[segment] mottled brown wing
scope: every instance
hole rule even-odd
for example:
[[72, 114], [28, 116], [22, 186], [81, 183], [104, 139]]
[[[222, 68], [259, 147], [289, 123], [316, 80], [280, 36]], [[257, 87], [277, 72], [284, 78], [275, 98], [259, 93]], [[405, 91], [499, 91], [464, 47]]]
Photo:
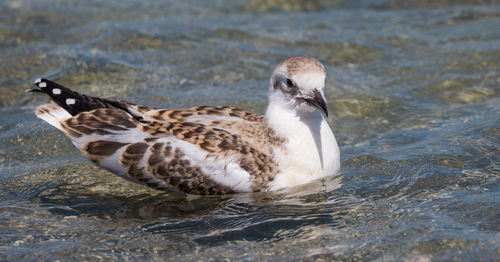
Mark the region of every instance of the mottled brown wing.
[[74, 142], [78, 146], [85, 156], [100, 166], [123, 177], [137, 181], [159, 189], [175, 188], [186, 193], [203, 194], [222, 194], [234, 192], [262, 191], [267, 189], [277, 171], [277, 166], [272, 160], [271, 151], [268, 144], [265, 148], [251, 143], [240, 135], [221, 129], [199, 123], [174, 121], [168, 122], [151, 121], [147, 123], [140, 122], [129, 114], [119, 109], [98, 109], [88, 112], [83, 112], [73, 117], [61, 122], [62, 129]]
[[144, 113], [144, 119], [156, 122], [169, 123], [193, 123], [200, 124], [214, 128], [224, 130], [230, 133], [238, 135], [244, 141], [259, 148], [270, 155], [271, 146], [276, 146], [281, 144], [285, 141], [281, 138], [277, 137], [273, 131], [267, 127], [263, 120], [263, 116], [245, 111], [237, 108], [227, 107], [198, 106], [181, 109], [155, 109]]
[[229, 107], [221, 106], [217, 107], [213, 106], [197, 106], [193, 107], [178, 109], [157, 109], [151, 110], [145, 113], [144, 114], [145, 119], [162, 122], [167, 121], [183, 121], [181, 122], [189, 121], [188, 118], [194, 116], [206, 116], [209, 118], [210, 116], [239, 118], [239, 119], [252, 122], [262, 122], [264, 116], [245, 111], [241, 109]]

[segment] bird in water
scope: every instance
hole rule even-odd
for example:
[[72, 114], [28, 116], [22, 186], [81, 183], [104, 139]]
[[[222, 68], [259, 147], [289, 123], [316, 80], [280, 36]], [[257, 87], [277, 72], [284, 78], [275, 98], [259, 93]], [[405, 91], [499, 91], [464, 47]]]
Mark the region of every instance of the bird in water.
[[316, 59], [309, 57], [292, 57], [283, 61], [274, 69], [268, 86], [269, 98], [267, 109], [264, 116], [225, 106], [197, 106], [179, 109], [161, 109], [135, 104], [122, 100], [112, 100], [80, 94], [52, 81], [45, 79], [37, 79], [33, 88], [26, 91], [44, 93], [50, 97], [49, 102], [38, 107], [35, 112], [38, 117], [65, 133], [84, 156], [97, 165], [123, 178], [161, 190], [178, 190], [186, 193], [204, 195], [272, 191], [304, 184], [323, 177], [335, 174], [340, 168], [340, 154], [336, 139], [326, 119], [328, 112], [324, 92], [326, 74], [323, 65]]

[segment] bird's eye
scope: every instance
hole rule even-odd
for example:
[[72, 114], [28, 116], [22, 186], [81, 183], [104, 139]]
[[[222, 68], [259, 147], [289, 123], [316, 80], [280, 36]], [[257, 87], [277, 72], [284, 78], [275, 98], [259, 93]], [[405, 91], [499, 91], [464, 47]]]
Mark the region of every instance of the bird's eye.
[[294, 87], [294, 83], [291, 79], [287, 78], [286, 81], [286, 85], [287, 83], [288, 88], [293, 88]]

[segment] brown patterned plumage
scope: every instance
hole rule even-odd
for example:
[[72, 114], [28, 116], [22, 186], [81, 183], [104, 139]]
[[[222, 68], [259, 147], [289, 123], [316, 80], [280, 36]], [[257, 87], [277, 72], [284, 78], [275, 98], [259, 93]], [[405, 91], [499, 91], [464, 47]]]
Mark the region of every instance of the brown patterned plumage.
[[[206, 159], [218, 160], [230, 156], [238, 156], [241, 168], [252, 174], [251, 191], [263, 191], [267, 189], [277, 171], [277, 167], [272, 159], [270, 146], [284, 142], [283, 140], [272, 135], [272, 131], [263, 127], [262, 117], [235, 108], [225, 107], [195, 107], [184, 110], [151, 110], [146, 118], [147, 122], [137, 120], [131, 115], [120, 109], [99, 108], [88, 112], [82, 112], [75, 116], [60, 122], [63, 131], [75, 141], [79, 141], [82, 137], [104, 137], [83, 143], [80, 147], [83, 155], [98, 165], [104, 166], [107, 159], [119, 156], [120, 165], [125, 169], [126, 176], [152, 187], [159, 189], [175, 188], [186, 193], [203, 194], [220, 194], [235, 193], [232, 189], [210, 179], [198, 165], [192, 163], [179, 146], [174, 145], [170, 142], [161, 142], [160, 138], [174, 138], [188, 142], [207, 154]], [[224, 121], [223, 119], [210, 121], [208, 125], [192, 122], [185, 122], [185, 118], [192, 115], [243, 117], [238, 120]], [[131, 133], [141, 132], [142, 142], [128, 143], [111, 141], [117, 136], [125, 136]], [[229, 132], [230, 129], [240, 130], [247, 137]], [[46, 112], [45, 106], [41, 106], [38, 112]], [[267, 139], [275, 142], [267, 145]], [[162, 122], [149, 120], [150, 119], [162, 120]], [[253, 140], [258, 146], [251, 144]], [[191, 114], [182, 113], [187, 111]]]
[[[46, 93], [51, 98], [48, 104], [40, 106], [36, 111], [37, 116], [63, 131], [82, 152], [84, 156], [96, 164], [122, 177], [157, 189], [172, 190], [201, 195], [267, 191], [302, 183], [336, 170], [334, 157], [338, 158], [338, 150], [335, 139], [321, 113], [327, 113], [322, 89], [324, 85], [324, 68], [316, 59], [304, 57], [295, 57], [287, 60], [278, 65], [270, 82], [270, 107], [264, 116], [231, 107], [198, 106], [179, 109], [156, 109], [121, 100], [117, 101], [82, 95], [49, 80], [39, 79], [35, 81], [36, 87], [30, 91]], [[271, 102], [277, 94], [291, 100], [283, 104], [280, 99], [275, 104]], [[334, 146], [337, 151], [336, 155], [322, 149]], [[276, 118], [272, 113], [283, 111], [284, 119]], [[317, 145], [316, 133], [321, 134], [320, 142], [325, 144]], [[318, 127], [326, 125], [326, 130], [315, 131]], [[326, 167], [323, 158], [326, 151], [327, 161]], [[276, 124], [283, 125], [286, 130], [281, 130]], [[312, 86], [307, 86], [307, 81], [312, 81]], [[277, 111], [269, 110], [277, 106]], [[294, 136], [295, 128], [299, 135]]]

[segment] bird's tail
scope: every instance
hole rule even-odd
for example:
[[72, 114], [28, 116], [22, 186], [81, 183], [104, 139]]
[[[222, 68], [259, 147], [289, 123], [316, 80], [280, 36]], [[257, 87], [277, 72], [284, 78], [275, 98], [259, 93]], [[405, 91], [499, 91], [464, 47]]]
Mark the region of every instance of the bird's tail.
[[81, 112], [90, 111], [99, 108], [120, 108], [121, 102], [104, 99], [81, 94], [52, 81], [45, 79], [36, 79], [33, 89], [28, 89], [27, 92], [41, 92], [47, 94], [55, 103], [72, 116], [73, 116]]
[[148, 109], [125, 101], [117, 101], [89, 96], [73, 91], [59, 84], [49, 80], [41, 78], [35, 81], [33, 88], [26, 90], [26, 92], [39, 92], [47, 94], [50, 98], [49, 103], [43, 105], [37, 108], [35, 112], [37, 116], [57, 128], [61, 129], [59, 122], [63, 121], [80, 113], [90, 111], [101, 108], [109, 108], [120, 109], [130, 114], [137, 120], [142, 121], [142, 114], [139, 109], [147, 110]]
[[46, 122], [62, 131], [64, 131], [60, 123], [72, 117], [69, 113], [57, 104], [52, 100], [49, 103], [39, 106], [35, 111], [36, 116]]

